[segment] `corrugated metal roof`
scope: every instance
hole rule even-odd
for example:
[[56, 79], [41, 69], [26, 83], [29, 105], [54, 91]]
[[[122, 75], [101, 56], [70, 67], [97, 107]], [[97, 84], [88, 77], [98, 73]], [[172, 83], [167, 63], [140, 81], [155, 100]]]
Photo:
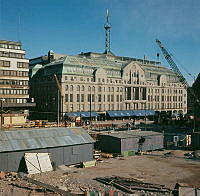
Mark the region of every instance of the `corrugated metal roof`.
[[160, 135], [164, 135], [161, 133], [150, 131], [136, 131], [132, 130], [130, 131], [123, 131], [108, 133], [104, 133], [100, 135], [109, 135], [109, 136], [123, 139], [124, 138], [129, 138], [136, 137], [147, 136]]
[[13, 151], [25, 150], [43, 148], [53, 147], [60, 146], [64, 146], [80, 144], [89, 143], [93, 143], [94, 141], [90, 136], [84, 129], [80, 128], [45, 128], [41, 129], [32, 129], [24, 130], [8, 131], [4, 131], [0, 132], [0, 152]]

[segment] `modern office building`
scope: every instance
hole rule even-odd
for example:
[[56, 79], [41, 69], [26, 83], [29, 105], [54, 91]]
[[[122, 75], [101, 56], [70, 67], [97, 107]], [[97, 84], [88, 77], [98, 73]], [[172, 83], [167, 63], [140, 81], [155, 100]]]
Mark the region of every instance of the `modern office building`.
[[29, 87], [29, 79], [28, 75], [29, 71], [29, 60], [25, 58], [25, 52], [22, 48], [21, 42], [8, 41], [4, 40], [0, 40], [0, 96], [2, 120], [2, 124], [24, 124], [26, 120], [28, 114], [28, 110], [30, 106], [34, 106], [34, 104], [28, 103], [29, 99], [29, 95], [28, 91]]
[[160, 62], [152, 61], [145, 59], [140, 59], [129, 57], [115, 56], [110, 49], [110, 31], [109, 16], [107, 12], [107, 19], [104, 27], [106, 32], [106, 44], [104, 53], [96, 53], [92, 52], [82, 53], [76, 56], [64, 55], [60, 58], [54, 58], [53, 52], [49, 52], [48, 58], [45, 62], [38, 63], [34, 60], [39, 58], [30, 59], [31, 72], [30, 85], [30, 92], [37, 105], [35, 114], [35, 118], [52, 118], [56, 119], [57, 113], [63, 114], [71, 112], [87, 112], [94, 111], [101, 114], [107, 111], [144, 110], [154, 110], [159, 112], [180, 113], [187, 114], [187, 94], [186, 90], [172, 70], [161, 66]]

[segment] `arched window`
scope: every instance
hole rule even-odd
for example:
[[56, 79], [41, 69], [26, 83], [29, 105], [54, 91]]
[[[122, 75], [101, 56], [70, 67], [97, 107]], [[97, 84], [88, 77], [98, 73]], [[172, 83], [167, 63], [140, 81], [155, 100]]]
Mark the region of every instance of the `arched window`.
[[80, 87], [81, 86], [77, 85], [77, 91], [80, 91]]
[[84, 85], [82, 85], [82, 91], [86, 90], [85, 89]]

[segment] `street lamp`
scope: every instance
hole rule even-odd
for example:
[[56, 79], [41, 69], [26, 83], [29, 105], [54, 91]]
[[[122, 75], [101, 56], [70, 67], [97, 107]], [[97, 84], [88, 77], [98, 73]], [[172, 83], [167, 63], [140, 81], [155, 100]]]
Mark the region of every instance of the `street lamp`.
[[90, 123], [91, 125], [92, 118], [91, 114], [92, 106], [92, 100], [91, 87], [90, 87], [89, 91], [90, 89]]
[[147, 110], [146, 105], [146, 101], [144, 105], [145, 109], [145, 132], [147, 129], [147, 120], [146, 117], [147, 119], [146, 111], [147, 113], [146, 108]]
[[1, 129], [2, 131], [3, 118], [3, 102], [5, 101], [4, 97], [3, 99], [0, 99], [1, 105]]
[[58, 88], [57, 93], [58, 93], [57, 98], [58, 99], [57, 102], [57, 125], [59, 128], [60, 121], [59, 123], [60, 119], [60, 111], [59, 110], [60, 106], [59, 101], [60, 97], [59, 94], [60, 92]]

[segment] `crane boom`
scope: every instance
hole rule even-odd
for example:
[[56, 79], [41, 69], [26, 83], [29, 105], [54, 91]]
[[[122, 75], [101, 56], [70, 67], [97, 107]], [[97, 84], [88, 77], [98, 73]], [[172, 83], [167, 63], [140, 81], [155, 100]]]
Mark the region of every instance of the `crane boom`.
[[167, 50], [163, 45], [160, 40], [156, 39], [156, 42], [160, 48], [165, 58], [174, 72], [175, 72], [176, 76], [177, 76], [182, 84], [185, 88], [185, 89], [189, 91], [190, 93], [188, 94], [190, 98], [192, 98], [195, 102], [199, 104], [199, 102], [194, 92], [191, 88], [189, 88], [190, 86], [185, 78], [181, 72], [176, 64], [173, 60], [170, 54]]
[[160, 40], [156, 39], [156, 42], [160, 48], [163, 53], [164, 56], [167, 61], [175, 73], [177, 77], [178, 77], [180, 81], [185, 87], [186, 88], [190, 87], [189, 86], [188, 82], [187, 81], [180, 71], [178, 67], [174, 61], [173, 60], [170, 54], [167, 50], [163, 45]]

